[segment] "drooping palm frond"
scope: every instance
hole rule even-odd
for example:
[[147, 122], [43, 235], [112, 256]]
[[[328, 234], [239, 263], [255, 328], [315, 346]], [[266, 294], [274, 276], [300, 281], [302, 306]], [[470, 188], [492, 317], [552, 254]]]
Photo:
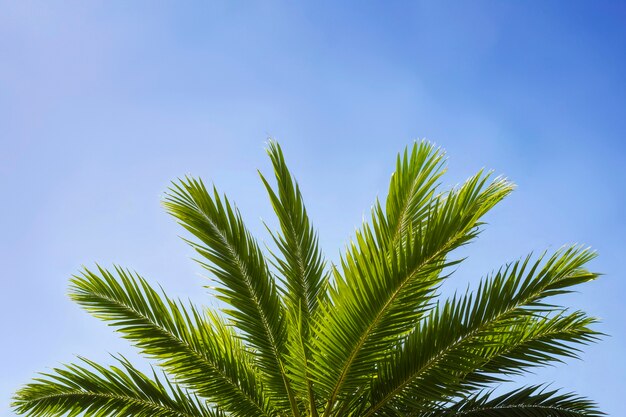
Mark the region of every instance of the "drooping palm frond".
[[[599, 417], [603, 415], [592, 402], [571, 393], [559, 394], [557, 390], [548, 390], [538, 386], [531, 386], [518, 389], [508, 393], [493, 397], [493, 392], [482, 392], [462, 400], [452, 406], [447, 410], [423, 415], [423, 417], [550, 417]], [[422, 416], [420, 413], [415, 416]]]
[[554, 297], [599, 276], [586, 268], [596, 253], [580, 246], [565, 247], [550, 256], [528, 257], [507, 265], [481, 281], [476, 289], [442, 300], [436, 290], [461, 261], [453, 252], [480, 234], [484, 216], [514, 189], [510, 182], [481, 171], [460, 185], [441, 192], [439, 183], [445, 171], [443, 152], [424, 140], [398, 155], [385, 204], [375, 201], [370, 220], [361, 227], [338, 264], [328, 268], [304, 205], [300, 187], [288, 169], [280, 145], [270, 141], [268, 150], [276, 181], [274, 185], [260, 175], [278, 219], [279, 231], [270, 232], [278, 250], [268, 259], [245, 226], [238, 210], [215, 190], [209, 191], [200, 179], [186, 178], [173, 184], [164, 202], [167, 211], [195, 237], [186, 240], [200, 255], [199, 261], [217, 280], [216, 296], [226, 304], [223, 315], [173, 299], [152, 288], [144, 278], [123, 268], [84, 270], [71, 280], [70, 297], [93, 315], [105, 321], [166, 372], [166, 379], [145, 376], [122, 358], [120, 367], [104, 367], [87, 360], [48, 372], [16, 393], [13, 405], [15, 412], [35, 417], [75, 416], [142, 417], [460, 417], [597, 417], [601, 415], [593, 403], [579, 397], [535, 387], [523, 388], [496, 397], [493, 386], [524, 374], [532, 368], [579, 356], [582, 345], [595, 341], [600, 335], [593, 328], [596, 320], [583, 312], [554, 305]]
[[270, 415], [271, 411], [253, 366], [251, 357], [234, 333], [215, 315], [206, 316], [195, 308], [185, 309], [182, 304], [158, 293], [142, 277], [120, 268], [115, 268], [116, 276], [99, 266], [98, 273], [87, 270], [71, 280], [70, 296], [90, 313], [114, 326], [145, 354], [154, 359], [178, 382], [191, 388], [200, 396], [219, 404], [223, 410], [240, 415]]
[[152, 379], [136, 369], [126, 360], [122, 358], [118, 359], [121, 367], [114, 366], [107, 368], [81, 357], [82, 364], [71, 364], [64, 367], [54, 369], [49, 373], [45, 373], [17, 392], [13, 405], [18, 413], [34, 417], [56, 416], [65, 414], [76, 415], [80, 413], [86, 416], [101, 417], [124, 417], [128, 416], [143, 417], [222, 417], [223, 413], [210, 408], [193, 394], [173, 385], [166, 379], [164, 384], [154, 372]]

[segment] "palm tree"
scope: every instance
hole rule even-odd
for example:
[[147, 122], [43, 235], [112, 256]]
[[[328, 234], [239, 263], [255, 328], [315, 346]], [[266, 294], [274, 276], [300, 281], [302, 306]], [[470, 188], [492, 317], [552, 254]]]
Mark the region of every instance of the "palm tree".
[[462, 260], [454, 250], [472, 241], [480, 232], [483, 216], [514, 189], [510, 182], [481, 171], [450, 191], [438, 191], [445, 168], [444, 153], [427, 142], [416, 143], [398, 156], [385, 204], [375, 201], [369, 222], [364, 222], [337, 265], [327, 263], [320, 250], [317, 235], [310, 223], [299, 188], [287, 168], [280, 146], [270, 141], [268, 149], [277, 182], [274, 186], [261, 174], [281, 229], [270, 233], [276, 248], [266, 256], [244, 225], [239, 211], [214, 188], [210, 191], [200, 179], [186, 178], [173, 184], [164, 199], [165, 209], [195, 237], [186, 241], [198, 252], [200, 265], [215, 275], [215, 296], [226, 305], [221, 314], [168, 297], [137, 274], [121, 267], [86, 269], [71, 279], [70, 297], [95, 317], [105, 320], [164, 371], [144, 374], [121, 356], [116, 366], [104, 367], [86, 359], [43, 374], [17, 392], [12, 406], [17, 413], [32, 416], [141, 416], [184, 417], [235, 416], [415, 416], [419, 417], [486, 416], [602, 416], [593, 403], [573, 394], [556, 392], [543, 386], [529, 386], [502, 393], [501, 383], [536, 367], [578, 355], [580, 346], [595, 340], [600, 335], [589, 327], [596, 321], [580, 311], [572, 311], [546, 301], [598, 276], [584, 267], [596, 254], [580, 246], [565, 247], [552, 254], [525, 257], [504, 266], [480, 281], [477, 288], [443, 299], [437, 290]]

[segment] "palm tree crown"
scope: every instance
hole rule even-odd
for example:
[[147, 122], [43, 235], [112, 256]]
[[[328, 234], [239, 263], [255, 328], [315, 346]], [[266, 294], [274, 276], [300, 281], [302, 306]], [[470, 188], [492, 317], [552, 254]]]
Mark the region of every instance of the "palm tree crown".
[[217, 284], [213, 294], [226, 305], [221, 314], [174, 299], [155, 289], [141, 276], [122, 267], [85, 269], [71, 279], [70, 296], [87, 311], [110, 324], [164, 371], [145, 375], [121, 356], [116, 366], [104, 367], [86, 359], [45, 373], [15, 393], [14, 411], [30, 416], [132, 416], [145, 417], [282, 416], [306, 417], [355, 416], [414, 416], [418, 417], [487, 416], [601, 416], [592, 401], [534, 385], [495, 395], [497, 384], [532, 368], [578, 355], [580, 345], [593, 341], [600, 335], [589, 327], [596, 321], [580, 311], [572, 311], [548, 302], [547, 298], [569, 292], [573, 286], [598, 277], [584, 267], [596, 254], [580, 246], [565, 247], [552, 254], [525, 257], [504, 266], [480, 281], [477, 287], [444, 300], [437, 290], [462, 260], [453, 252], [478, 236], [484, 215], [514, 189], [510, 182], [481, 171], [461, 185], [445, 191], [438, 189], [445, 167], [444, 153], [426, 141], [414, 144], [398, 156], [385, 204], [375, 201], [370, 220], [362, 225], [336, 265], [326, 262], [304, 206], [300, 189], [288, 170], [280, 146], [270, 141], [268, 149], [276, 180], [274, 185], [260, 175], [278, 219], [279, 231], [270, 232], [276, 249], [267, 256], [245, 227], [238, 209], [214, 188], [208, 190], [201, 180], [188, 177], [173, 184], [164, 199], [165, 208], [194, 237], [186, 241], [199, 253], [198, 263], [211, 272]]

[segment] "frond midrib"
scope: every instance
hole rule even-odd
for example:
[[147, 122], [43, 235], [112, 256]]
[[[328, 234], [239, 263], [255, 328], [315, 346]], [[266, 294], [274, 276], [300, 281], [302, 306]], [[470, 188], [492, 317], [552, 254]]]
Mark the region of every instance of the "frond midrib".
[[152, 402], [140, 398], [122, 395], [117, 395], [98, 392], [75, 390], [52, 394], [48, 394], [36, 397], [38, 398], [24, 401], [32, 403], [47, 399], [81, 397], [94, 397], [120, 401], [125, 401], [143, 405], [147, 408], [155, 410], [162, 410], [176, 413], [185, 417], [198, 417], [196, 415], [181, 411], [165, 405]]
[[533, 409], [551, 411], [557, 411], [569, 413], [574, 413], [583, 416], [588, 415], [576, 410], [569, 409], [562, 406], [537, 405], [529, 404], [510, 404], [506, 405], [487, 407], [481, 407], [465, 411], [456, 412], [452, 415], [470, 415], [477, 412], [492, 411], [514, 409], [518, 408], [529, 409]]
[[288, 215], [289, 221], [289, 229], [292, 235], [292, 239], [296, 242], [296, 256], [299, 273], [300, 282], [303, 289], [306, 303], [306, 308], [307, 320], [313, 313], [310, 308], [311, 304], [311, 300], [309, 299], [310, 293], [310, 289], [308, 281], [306, 278], [307, 276], [307, 270], [304, 264], [303, 255], [304, 252], [301, 240], [297, 239], [297, 235], [292, 217]]

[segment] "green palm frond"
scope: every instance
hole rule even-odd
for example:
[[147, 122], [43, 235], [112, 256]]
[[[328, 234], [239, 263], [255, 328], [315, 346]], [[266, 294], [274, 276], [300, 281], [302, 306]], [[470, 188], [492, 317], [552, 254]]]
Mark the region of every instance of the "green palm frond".
[[114, 326], [145, 354], [154, 359], [180, 383], [192, 389], [200, 396], [219, 403], [224, 410], [242, 415], [266, 415], [271, 413], [252, 363], [252, 359], [234, 333], [215, 315], [206, 316], [195, 308], [185, 309], [181, 303], [160, 295], [142, 277], [120, 268], [115, 268], [116, 276], [99, 266], [97, 273], [87, 270], [72, 279], [70, 296], [90, 313]]
[[282, 150], [276, 142], [269, 141], [268, 154], [272, 162], [277, 183], [276, 192], [261, 173], [261, 178], [268, 192], [272, 205], [280, 223], [281, 233], [272, 236], [283, 258], [276, 258], [276, 264], [280, 273], [284, 278], [284, 285], [287, 289], [286, 300], [292, 308], [300, 308], [302, 312], [304, 325], [308, 324], [309, 319], [317, 309], [318, 301], [327, 294], [328, 277], [324, 270], [325, 262], [319, 248], [318, 238], [310, 223], [302, 198], [299, 186], [292, 177], [285, 162]]
[[493, 392], [483, 392], [467, 398], [453, 405], [450, 409], [436, 413], [427, 414], [428, 417], [482, 417], [486, 416], [493, 417], [599, 417], [603, 415], [592, 402], [571, 393], [559, 394], [557, 390], [550, 390], [544, 389], [540, 386], [529, 386], [493, 398]]
[[394, 393], [391, 401], [387, 404], [380, 398], [374, 401], [379, 408], [373, 407], [362, 415], [389, 415], [390, 411], [405, 410], [430, 410], [433, 404], [446, 404], [452, 399], [500, 382], [508, 381], [510, 375], [521, 375], [526, 368], [544, 365], [554, 361], [560, 361], [560, 357], [575, 357], [578, 351], [575, 345], [589, 342], [595, 339], [596, 333], [587, 327], [594, 321], [578, 311], [572, 314], [561, 314], [554, 317], [536, 319], [529, 317], [507, 328], [500, 328], [489, 336], [477, 337], [462, 347], [443, 354], [446, 358], [433, 361], [429, 370], [423, 372], [421, 376], [402, 392]]
[[[488, 184], [489, 176], [478, 173], [459, 188], [438, 196], [431, 204], [422, 225], [406, 227], [405, 243], [396, 249], [383, 251], [369, 224], [364, 225], [342, 263], [342, 271], [335, 274], [338, 287], [331, 293], [333, 305], [328, 307], [316, 325], [316, 339], [313, 343], [317, 357], [314, 366], [314, 378], [328, 394], [332, 402], [343, 393], [348, 394], [369, 378], [383, 354], [397, 339], [410, 330], [431, 306], [433, 292], [444, 277], [441, 273], [443, 269], [457, 263], [446, 258], [451, 251], [465, 244], [477, 235], [481, 217], [512, 190], [512, 184], [499, 178]], [[384, 222], [376, 209], [372, 219], [374, 230], [380, 230], [379, 224]]]
[[272, 163], [277, 184], [276, 192], [263, 175], [260, 175], [269, 195], [271, 202], [280, 224], [281, 234], [270, 233], [282, 256], [274, 256], [276, 266], [280, 274], [284, 277], [283, 284], [286, 290], [285, 301], [290, 312], [290, 329], [288, 354], [290, 363], [294, 365], [290, 367], [295, 388], [308, 400], [308, 409], [313, 417], [317, 416], [317, 406], [308, 368], [310, 354], [308, 349], [309, 337], [309, 326], [312, 316], [318, 312], [318, 303], [326, 301], [329, 276], [325, 270], [325, 262], [320, 250], [317, 236], [310, 223], [303, 201], [300, 188], [293, 178], [286, 164], [281, 147], [276, 142], [270, 141], [267, 151]]
[[178, 219], [179, 222], [201, 242], [189, 242], [209, 263], [201, 264], [214, 274], [223, 286], [218, 288], [220, 299], [231, 306], [226, 312], [231, 316], [237, 328], [243, 332], [248, 343], [257, 350], [258, 366], [263, 369], [269, 389], [275, 390], [278, 398], [289, 402], [280, 401], [281, 405], [291, 407], [292, 411], [297, 410], [293, 394], [284, 368], [283, 357], [287, 336], [284, 318], [285, 314], [275, 283], [269, 271], [266, 260], [257, 243], [247, 230], [239, 213], [226, 198], [221, 198], [215, 188], [211, 196], [201, 180], [188, 178], [171, 187], [164, 204], [169, 213]]
[[85, 416], [102, 417], [449, 417], [598, 417], [602, 413], [587, 399], [534, 386], [495, 396], [494, 388], [539, 367], [579, 356], [581, 347], [598, 339], [596, 320], [585, 313], [554, 304], [555, 296], [571, 292], [574, 288], [599, 276], [587, 269], [596, 253], [581, 246], [564, 247], [551, 255], [530, 256], [506, 265], [480, 281], [477, 288], [444, 299], [437, 290], [463, 260], [454, 252], [480, 235], [485, 215], [515, 188], [509, 181], [482, 171], [449, 190], [439, 190], [445, 170], [444, 152], [424, 140], [399, 153], [384, 204], [376, 199], [369, 221], [364, 223], [337, 264], [328, 266], [306, 210], [300, 188], [288, 168], [280, 145], [270, 140], [267, 151], [273, 166], [275, 185], [260, 175], [278, 220], [279, 231], [269, 232], [278, 250], [266, 254], [247, 229], [238, 210], [214, 189], [208, 190], [200, 179], [186, 178], [171, 185], [163, 205], [194, 238], [185, 240], [199, 253], [199, 261], [217, 283], [214, 295], [225, 304], [222, 314], [173, 299], [149, 285], [143, 277], [122, 267], [85, 269], [71, 279], [70, 297], [94, 316], [105, 321], [166, 372], [167, 377], [145, 376], [123, 358], [118, 366], [105, 367], [86, 360], [42, 374], [17, 392], [12, 406], [17, 413], [35, 417]]
[[410, 237], [411, 233], [406, 229], [419, 227], [427, 217], [431, 204], [432, 199], [439, 185], [438, 181], [445, 172], [445, 166], [444, 153], [429, 142], [424, 141], [414, 144], [409, 154], [409, 147], [405, 148], [404, 153], [397, 156], [396, 170], [391, 177], [384, 214], [377, 203], [376, 239], [383, 249], [391, 247], [396, 248], [403, 238]]
[[124, 358], [117, 359], [122, 366], [106, 368], [81, 357], [82, 364], [71, 364], [43, 374], [18, 392], [12, 405], [18, 413], [34, 417], [58, 416], [68, 414], [73, 416], [83, 412], [83, 416], [104, 417], [123, 417], [131, 415], [137, 417], [223, 417], [223, 413], [210, 408], [192, 393], [183, 390], [166, 379], [164, 384], [153, 371], [152, 379], [136, 369]]
[[381, 365], [371, 389], [373, 400], [368, 415], [372, 415], [390, 401], [398, 403], [419, 401], [423, 402], [438, 401], [457, 395], [464, 386], [496, 382], [489, 374], [513, 373], [528, 365], [542, 365], [560, 356], [573, 356], [576, 351], [570, 344], [591, 342], [597, 334], [587, 327], [594, 322], [579, 312], [568, 315], [561, 313], [553, 317], [545, 316], [556, 309], [542, 301], [547, 297], [568, 292], [571, 286], [595, 279], [597, 275], [583, 268], [596, 254], [579, 246], [559, 250], [542, 265], [542, 258], [532, 263], [528, 257], [504, 268], [481, 283], [476, 293], [469, 292], [461, 297], [456, 297], [437, 307], [401, 344]]
[[552, 362], [559, 361], [563, 358], [579, 358], [580, 349], [576, 345], [584, 345], [598, 340], [599, 333], [590, 328], [597, 320], [580, 311], [569, 313], [564, 310], [551, 316], [529, 317], [521, 317], [512, 320], [513, 324], [502, 326], [495, 326], [491, 335], [480, 336], [474, 343], [475, 349], [484, 359], [484, 363], [470, 374], [463, 375], [466, 384], [481, 382], [485, 376], [490, 375], [494, 378], [500, 378], [504, 375], [522, 375], [528, 368], [546, 365]]

